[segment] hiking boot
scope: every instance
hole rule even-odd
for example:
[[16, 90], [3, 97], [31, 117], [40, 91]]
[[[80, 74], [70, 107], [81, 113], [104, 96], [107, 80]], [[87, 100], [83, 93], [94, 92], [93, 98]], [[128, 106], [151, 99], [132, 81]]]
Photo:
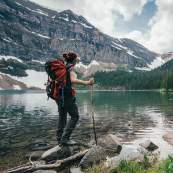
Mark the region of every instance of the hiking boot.
[[77, 144], [75, 141], [69, 140], [67, 141], [61, 141], [59, 145], [60, 146], [73, 146]]
[[57, 138], [58, 144], [59, 145], [61, 141], [61, 138]]

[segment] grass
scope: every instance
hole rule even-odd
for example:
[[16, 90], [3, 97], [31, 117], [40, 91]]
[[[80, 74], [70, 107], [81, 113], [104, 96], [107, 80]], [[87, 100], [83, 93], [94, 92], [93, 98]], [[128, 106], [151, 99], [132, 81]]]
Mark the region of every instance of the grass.
[[114, 171], [116, 170], [118, 173], [125, 173], [123, 172], [130, 173], [145, 173], [147, 169], [151, 167], [151, 162], [150, 164], [149, 159], [146, 155], [145, 153], [144, 155], [144, 160], [143, 162], [139, 162], [131, 160], [127, 161], [128, 160], [121, 160], [119, 164], [115, 170]]
[[92, 165], [94, 166], [90, 167], [87, 169], [81, 172], [86, 173], [104, 173], [111, 167], [112, 163], [110, 163], [107, 165], [104, 161], [100, 161], [98, 165], [98, 162], [96, 165], [96, 163]]
[[[133, 160], [121, 160], [116, 168], [115, 168], [110, 172], [113, 173], [173, 173], [173, 156], [169, 155], [167, 159], [159, 162], [157, 158], [157, 156], [155, 156], [150, 160], [145, 153], [143, 161]], [[112, 163], [106, 166], [105, 162], [101, 160], [99, 164], [95, 164], [91, 167], [84, 171], [82, 172], [87, 173], [104, 173], [111, 167]]]

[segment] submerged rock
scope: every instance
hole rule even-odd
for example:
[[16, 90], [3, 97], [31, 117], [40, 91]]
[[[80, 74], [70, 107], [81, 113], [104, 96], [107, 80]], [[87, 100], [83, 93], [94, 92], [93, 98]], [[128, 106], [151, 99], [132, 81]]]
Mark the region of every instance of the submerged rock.
[[147, 150], [149, 151], [153, 151], [159, 148], [158, 147], [158, 146], [154, 144], [151, 140], [148, 140], [144, 142], [139, 144], [141, 146]]
[[[122, 148], [121, 143], [119, 139], [116, 135], [109, 134], [107, 135], [106, 135], [97, 139], [97, 145], [101, 146], [103, 149], [110, 153], [120, 153], [120, 152]], [[89, 145], [91, 146], [96, 142], [93, 140], [91, 141], [90, 141]]]
[[32, 173], [58, 173], [56, 171], [50, 170], [38, 170], [34, 172]]
[[47, 161], [46, 162], [54, 160], [58, 160], [56, 159], [60, 160], [68, 157], [71, 156], [72, 152], [68, 146], [65, 146], [59, 147], [59, 145], [55, 146], [54, 148], [50, 149], [43, 153], [43, 154], [40, 159], [43, 160]]
[[162, 136], [164, 140], [168, 142], [169, 144], [173, 145], [173, 131], [169, 131], [169, 132]]
[[28, 158], [26, 159], [30, 158], [31, 154], [32, 155], [31, 159], [33, 160], [31, 161], [36, 161], [37, 160], [41, 157], [44, 152], [45, 151], [36, 151], [33, 155], [33, 152], [28, 152], [30, 153], [25, 154], [25, 158]]
[[70, 169], [70, 173], [82, 173], [81, 169], [78, 167], [74, 168], [74, 167]]
[[85, 155], [82, 159], [79, 165], [82, 169], [85, 169], [91, 166], [92, 166], [93, 163], [96, 163], [100, 161], [101, 160], [106, 159], [107, 155], [104, 149], [97, 145], [95, 145], [91, 147], [91, 148]]

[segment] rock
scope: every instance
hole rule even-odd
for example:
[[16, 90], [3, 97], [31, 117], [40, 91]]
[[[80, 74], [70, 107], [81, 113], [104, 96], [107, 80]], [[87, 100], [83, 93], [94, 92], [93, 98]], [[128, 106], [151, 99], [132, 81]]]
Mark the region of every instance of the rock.
[[[109, 153], [120, 153], [120, 152], [122, 148], [121, 143], [117, 136], [115, 135], [109, 134], [107, 135], [106, 135], [97, 139], [97, 145], [101, 146], [101, 147]], [[90, 141], [89, 145], [91, 146], [96, 142], [93, 140], [91, 141]]]
[[50, 141], [49, 143], [50, 145], [54, 145], [54, 146], [58, 144], [57, 138], [56, 141]]
[[48, 145], [44, 146], [41, 146], [37, 147], [37, 146], [34, 148], [33, 149], [34, 151], [39, 150], [47, 150], [52, 148], [54, 146], [52, 145]]
[[141, 146], [147, 150], [149, 151], [153, 151], [159, 148], [158, 147], [158, 146], [154, 144], [151, 140], [148, 140], [144, 142], [139, 144]]
[[106, 159], [107, 156], [105, 150], [103, 150], [100, 146], [96, 145], [94, 145], [85, 155], [82, 159], [79, 165], [82, 169], [85, 169], [89, 167], [90, 165], [91, 167], [93, 163], [96, 163], [100, 161], [101, 160]]
[[12, 147], [15, 148], [26, 148], [26, 146], [27, 146], [29, 142], [27, 141], [23, 141], [23, 142], [12, 144]]
[[50, 170], [38, 170], [34, 172], [32, 173], [58, 173], [56, 171]]
[[74, 167], [70, 169], [70, 173], [82, 173], [79, 167], [74, 168], [76, 167]]
[[53, 148], [53, 145], [50, 145], [48, 142], [47, 144], [45, 140], [35, 140], [37, 141], [30, 142], [26, 147], [30, 150], [34, 151], [39, 150], [47, 150]]
[[173, 145], [173, 131], [170, 131], [168, 132], [164, 135], [162, 136], [164, 140], [168, 142], [169, 144]]
[[[25, 154], [25, 158], [27, 158], [27, 159], [30, 158], [31, 155], [33, 156], [31, 158], [32, 161], [35, 161], [38, 160], [42, 155], [44, 153], [44, 151], [37, 151], [33, 154], [33, 152], [29, 152], [29, 153]], [[32, 154], [33, 154], [33, 155]]]
[[133, 124], [132, 121], [130, 121], [126, 124], [125, 125], [130, 128], [131, 126], [131, 129]]
[[72, 152], [68, 146], [65, 146], [59, 147], [59, 145], [55, 146], [54, 148], [50, 149], [43, 153], [42, 157], [41, 155], [41, 160], [45, 160], [46, 162], [54, 160], [58, 160], [56, 159], [60, 160], [68, 157], [71, 156]]
[[2, 152], [4, 151], [0, 152], [0, 156], [5, 156], [6, 154], [6, 152]]
[[31, 142], [30, 144], [34, 145], [35, 144], [46, 143], [47, 142], [46, 139], [36, 139], [36, 140]]
[[15, 144], [16, 143], [20, 143], [22, 141], [20, 139], [16, 140], [17, 139], [10, 139], [10, 143]]

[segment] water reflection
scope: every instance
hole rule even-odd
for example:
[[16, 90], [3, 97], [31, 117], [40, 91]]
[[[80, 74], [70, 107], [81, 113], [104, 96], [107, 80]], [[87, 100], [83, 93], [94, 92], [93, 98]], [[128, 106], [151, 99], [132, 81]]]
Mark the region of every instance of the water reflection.
[[[168, 100], [172, 97], [171, 93], [146, 92], [142, 91], [140, 92], [130, 91], [94, 91], [94, 113], [96, 124], [97, 137], [109, 133], [118, 135], [124, 143], [136, 138], [136, 137], [144, 139], [148, 138], [161, 140], [160, 135], [171, 129], [173, 102]], [[55, 130], [57, 118], [58, 117], [57, 106], [53, 100], [48, 100], [45, 91], [0, 91], [0, 164], [5, 164], [4, 158], [7, 156], [11, 156], [20, 151], [21, 154], [19, 158], [26, 163], [29, 160], [25, 159], [25, 154], [31, 151], [26, 146], [39, 139], [43, 139], [48, 142], [55, 141]], [[76, 128], [72, 136], [75, 140], [89, 141], [93, 136], [90, 91], [78, 91], [77, 96], [77, 102], [80, 114], [80, 119]], [[127, 127], [128, 121], [132, 122], [132, 127]], [[139, 143], [139, 140], [134, 140], [134, 144]]]

